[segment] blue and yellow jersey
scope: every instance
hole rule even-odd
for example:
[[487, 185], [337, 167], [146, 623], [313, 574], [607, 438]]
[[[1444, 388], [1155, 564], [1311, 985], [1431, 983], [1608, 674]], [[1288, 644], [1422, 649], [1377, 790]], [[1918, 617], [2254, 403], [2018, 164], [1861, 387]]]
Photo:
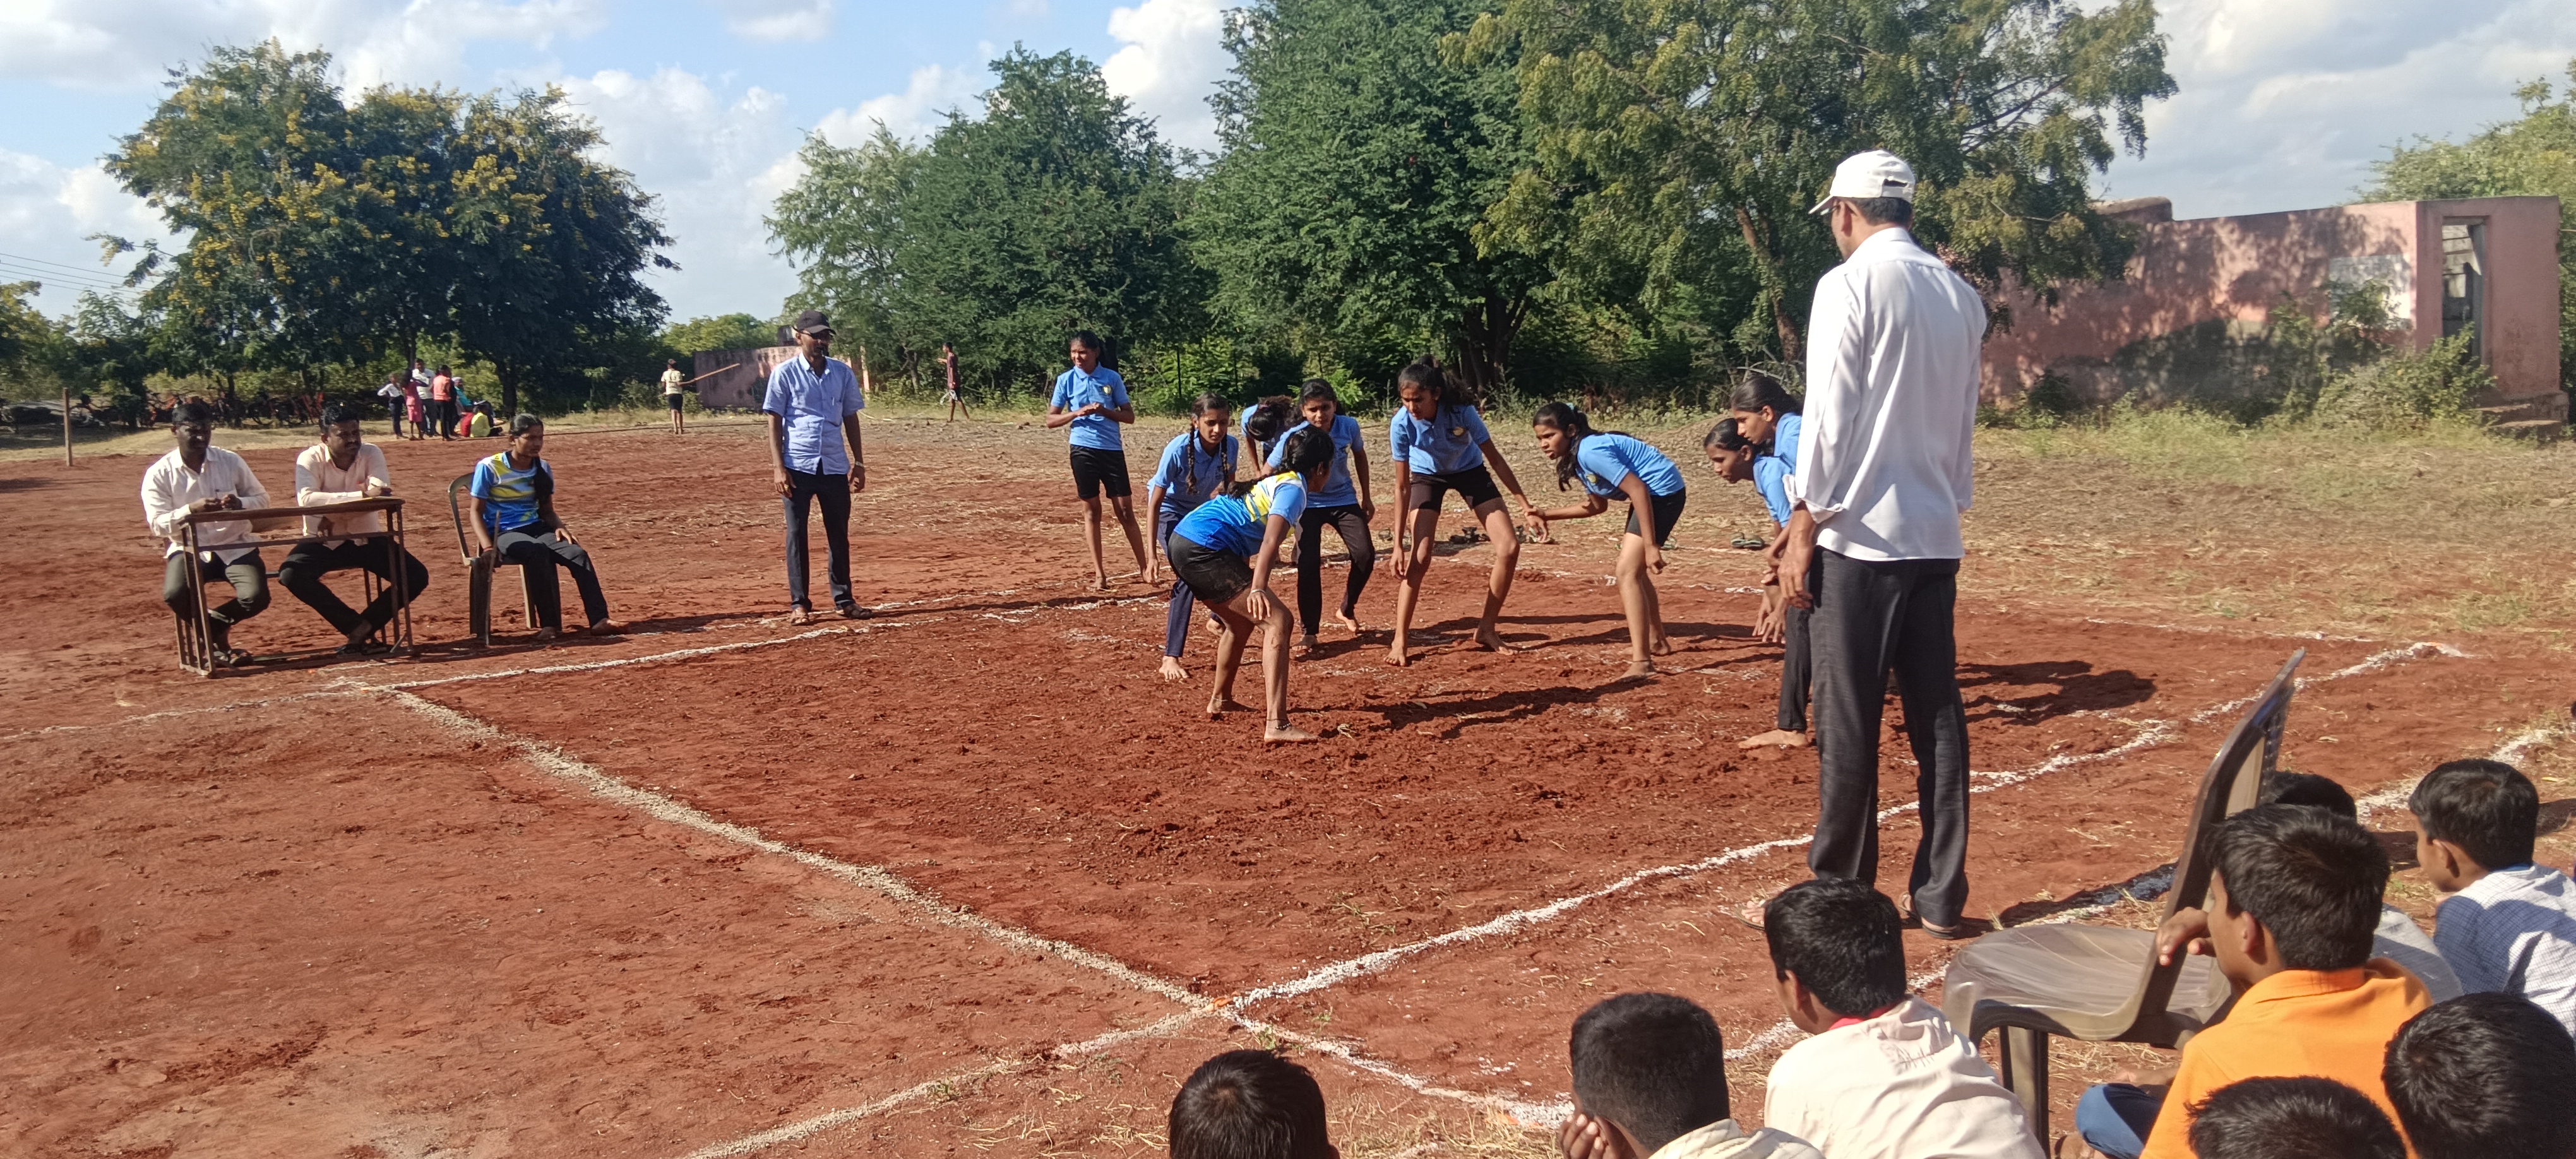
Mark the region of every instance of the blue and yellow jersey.
[[1243, 496], [1222, 495], [1196, 508], [1175, 527], [1175, 533], [1204, 546], [1252, 558], [1261, 548], [1268, 518], [1277, 515], [1293, 525], [1299, 521], [1308, 503], [1308, 488], [1294, 472], [1283, 472], [1255, 482]]

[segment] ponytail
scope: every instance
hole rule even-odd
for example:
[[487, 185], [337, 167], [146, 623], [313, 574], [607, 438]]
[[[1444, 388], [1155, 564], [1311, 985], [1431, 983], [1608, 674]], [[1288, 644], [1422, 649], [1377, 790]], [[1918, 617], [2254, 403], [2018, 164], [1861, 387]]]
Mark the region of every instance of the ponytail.
[[1736, 384], [1729, 396], [1729, 409], [1736, 411], [1756, 412], [1768, 408], [1778, 415], [1799, 413], [1802, 403], [1787, 392], [1776, 378], [1759, 371], [1748, 371], [1743, 380]]
[[1580, 471], [1579, 458], [1582, 440], [1600, 433], [1593, 428], [1585, 414], [1563, 402], [1549, 402], [1540, 406], [1533, 414], [1533, 425], [1544, 424], [1566, 433], [1572, 438], [1573, 444], [1565, 456], [1555, 461], [1558, 488], [1566, 491]]
[[1413, 386], [1430, 391], [1442, 408], [1450, 406], [1474, 406], [1478, 404], [1455, 374], [1444, 367], [1434, 355], [1424, 354], [1400, 370], [1397, 381], [1398, 395], [1405, 386]]

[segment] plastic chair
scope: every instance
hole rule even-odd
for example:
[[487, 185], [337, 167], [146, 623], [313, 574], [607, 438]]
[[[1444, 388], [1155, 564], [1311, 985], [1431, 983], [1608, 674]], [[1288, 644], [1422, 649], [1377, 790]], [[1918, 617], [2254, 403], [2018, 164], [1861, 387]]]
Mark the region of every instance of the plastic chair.
[[[470, 487], [472, 473], [456, 477], [447, 489], [452, 518], [459, 541], [462, 559], [469, 572], [469, 628], [481, 647], [492, 645], [492, 587], [495, 566], [519, 566], [505, 558], [483, 556], [466, 530], [460, 500]], [[524, 623], [532, 630], [537, 624], [532, 578], [522, 566], [520, 571]]]
[[[2154, 931], [2063, 923], [2028, 925], [1993, 931], [1959, 952], [1945, 973], [1943, 1011], [1974, 1043], [1995, 1029], [2004, 1030], [2002, 1079], [2019, 1098], [2044, 1149], [2049, 1143], [2048, 1040], [2052, 1036], [2177, 1047], [2217, 1015], [2231, 994], [2211, 959], [2180, 954], [2171, 966], [2157, 963]], [[2241, 717], [2201, 780], [2162, 914], [2168, 920], [2180, 908], [2205, 906], [2210, 876], [2206, 836], [2220, 821], [2255, 804], [2263, 777], [2273, 768], [2295, 683], [2294, 674], [2306, 655], [2297, 651]]]

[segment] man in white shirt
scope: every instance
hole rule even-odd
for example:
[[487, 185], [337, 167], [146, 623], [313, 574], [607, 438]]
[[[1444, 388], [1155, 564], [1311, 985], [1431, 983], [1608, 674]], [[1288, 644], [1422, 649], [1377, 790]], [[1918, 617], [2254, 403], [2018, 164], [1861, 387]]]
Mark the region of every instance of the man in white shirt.
[[1962, 545], [1960, 516], [1970, 506], [1973, 432], [1986, 310], [1973, 288], [1915, 242], [1910, 232], [1915, 181], [1911, 167], [1892, 154], [1873, 150], [1844, 160], [1823, 203], [1845, 262], [1820, 278], [1811, 310], [1803, 430], [1789, 489], [1793, 508], [1776, 574], [1812, 577], [1813, 589], [1784, 584], [1791, 604], [1813, 609], [1810, 626], [1814, 726], [1821, 765], [1819, 818], [1808, 860], [1817, 875], [1876, 881], [1880, 723], [1887, 677], [1894, 672], [1916, 763], [1922, 835], [1907, 889], [1913, 915], [1936, 938], [1969, 936], [1965, 919], [1968, 762], [1964, 710], [1956, 679], [1953, 610]]
[[196, 619], [203, 583], [221, 579], [233, 585], [234, 598], [207, 610], [214, 666], [233, 667], [251, 662], [250, 654], [230, 648], [230, 629], [263, 611], [269, 602], [264, 563], [256, 546], [220, 549], [225, 544], [255, 543], [254, 526], [248, 521], [209, 522], [196, 528], [200, 551], [193, 560], [182, 547], [178, 520], [191, 513], [268, 507], [268, 495], [240, 455], [211, 445], [214, 412], [203, 401], [190, 400], [174, 408], [171, 428], [176, 448], [148, 467], [141, 484], [141, 499], [149, 528], [166, 539], [164, 601], [183, 622]]
[[[400, 551], [402, 594], [394, 592], [382, 513], [305, 517], [305, 535], [344, 537], [295, 545], [279, 568], [278, 582], [324, 617], [346, 639], [339, 652], [344, 656], [378, 655], [391, 649], [376, 637], [393, 616], [398, 602], [407, 603], [427, 587], [427, 571], [407, 550]], [[295, 464], [298, 506], [320, 506], [392, 495], [389, 474], [380, 448], [363, 441], [359, 417], [351, 410], [335, 403], [322, 411], [320, 443], [301, 452]], [[386, 586], [362, 613], [353, 610], [323, 582], [330, 572], [362, 568], [386, 580]]]
[[1780, 996], [1792, 1023], [1812, 1036], [1784, 1051], [1768, 1075], [1764, 1125], [1805, 1140], [1832, 1159], [2046, 1159], [2020, 1103], [1936, 1006], [1908, 994], [1900, 918], [1892, 902], [1866, 883], [1847, 878], [1818, 877], [1789, 888], [1765, 905], [1763, 926]]

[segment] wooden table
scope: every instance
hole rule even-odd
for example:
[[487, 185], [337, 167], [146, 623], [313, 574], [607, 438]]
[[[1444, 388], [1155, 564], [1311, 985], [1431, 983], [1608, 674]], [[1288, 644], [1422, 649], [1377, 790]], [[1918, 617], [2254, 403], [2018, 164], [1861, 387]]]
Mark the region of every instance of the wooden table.
[[[321, 505], [191, 512], [174, 521], [180, 546], [190, 557], [195, 616], [182, 616], [177, 622], [178, 652], [182, 667], [205, 677], [214, 674], [211, 622], [202, 574], [193, 566], [208, 554], [270, 548], [380, 537], [384, 544], [388, 571], [394, 578], [395, 616], [378, 636], [400, 653], [408, 653], [413, 645], [407, 591], [399, 579], [405, 575], [403, 502], [400, 498], [384, 497]], [[198, 541], [199, 526], [246, 521], [256, 523], [293, 519], [300, 528], [303, 517], [356, 515], [382, 512], [385, 530], [371, 534], [315, 536], [261, 537], [208, 546]], [[364, 578], [363, 599], [370, 604], [385, 590], [386, 579], [361, 568]]]

